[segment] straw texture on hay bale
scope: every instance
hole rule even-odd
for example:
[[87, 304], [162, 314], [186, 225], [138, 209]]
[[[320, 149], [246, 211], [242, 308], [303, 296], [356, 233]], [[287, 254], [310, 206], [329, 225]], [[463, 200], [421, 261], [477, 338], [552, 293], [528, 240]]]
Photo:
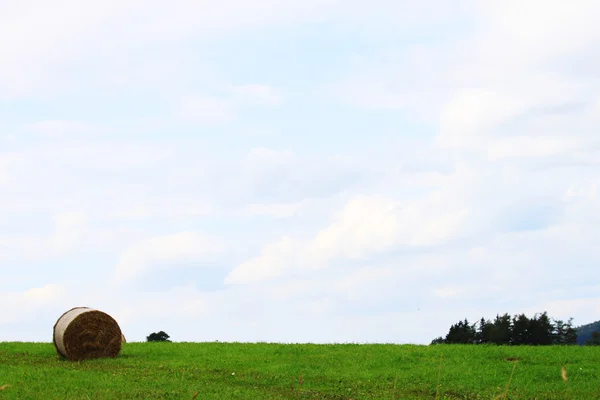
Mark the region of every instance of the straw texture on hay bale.
[[54, 327], [53, 341], [59, 355], [74, 361], [96, 358], [111, 357], [117, 357], [121, 350], [123, 336], [119, 326], [115, 320], [106, 313], [86, 307], [76, 307], [64, 313], [57, 321]]

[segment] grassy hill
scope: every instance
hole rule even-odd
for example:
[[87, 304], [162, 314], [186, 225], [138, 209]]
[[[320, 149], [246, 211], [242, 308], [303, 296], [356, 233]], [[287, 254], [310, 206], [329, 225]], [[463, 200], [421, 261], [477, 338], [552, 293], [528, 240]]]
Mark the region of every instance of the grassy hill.
[[600, 331], [600, 320], [595, 322], [581, 326], [576, 328], [577, 332], [577, 343], [581, 345], [585, 344], [585, 342], [591, 338], [592, 332], [596, 331]]
[[[0, 343], [0, 399], [301, 399], [558, 399], [600, 399], [598, 384], [600, 380], [600, 347], [564, 346], [538, 347], [519, 347], [448, 345], [427, 346], [405, 345], [310, 345], [219, 343], [127, 343], [118, 358], [75, 362], [61, 360], [50, 343]], [[566, 368], [568, 378], [565, 382], [561, 377], [562, 366]]]

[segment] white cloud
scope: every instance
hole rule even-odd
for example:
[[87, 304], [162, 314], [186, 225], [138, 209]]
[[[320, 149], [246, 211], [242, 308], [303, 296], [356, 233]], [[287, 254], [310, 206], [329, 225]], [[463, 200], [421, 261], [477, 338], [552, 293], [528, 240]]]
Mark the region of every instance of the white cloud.
[[[93, 88], [100, 91], [125, 85], [141, 85], [145, 91], [156, 89], [173, 94], [175, 86], [183, 90], [190, 81], [204, 80], [210, 84], [215, 76], [221, 75], [217, 67], [208, 79], [204, 74], [209, 63], [207, 59], [198, 60], [198, 51], [181, 50], [181, 43], [193, 43], [202, 49], [223, 38], [254, 30], [287, 28], [307, 23], [332, 21], [351, 33], [361, 26], [361, 33], [379, 35], [392, 32], [399, 27], [429, 29], [442, 22], [449, 13], [462, 12], [463, 6], [444, 7], [433, 1], [417, 6], [409, 2], [394, 2], [387, 0], [379, 0], [367, 4], [361, 1], [317, 0], [300, 1], [262, 0], [249, 3], [238, 0], [229, 0], [218, 2], [179, 0], [169, 4], [154, 1], [150, 3], [137, 0], [109, 1], [83, 7], [75, 0], [60, 0], [49, 4], [39, 0], [35, 0], [22, 7], [11, 0], [0, 15], [0, 37], [14, 38], [0, 43], [0, 54], [7, 55], [0, 61], [0, 87], [4, 98], [23, 98], [29, 96], [46, 99], [72, 93], [84, 93]], [[176, 69], [147, 66], [160, 64], [156, 59], [168, 60], [186, 58]], [[280, 101], [273, 92], [265, 93], [262, 89], [258, 97], [270, 104]], [[154, 47], [148, 52], [148, 43]], [[188, 67], [193, 60], [195, 68]], [[172, 84], [165, 85], [165, 78]], [[254, 95], [259, 87], [253, 87]]]
[[80, 136], [99, 134], [108, 132], [110, 128], [78, 121], [62, 120], [44, 120], [31, 124], [27, 124], [22, 127], [25, 131], [29, 131], [43, 136], [52, 137]]
[[[563, 2], [559, 0], [545, 1], [538, 0], [524, 3], [513, 0], [500, 3], [494, 3], [482, 2], [478, 4], [478, 9], [483, 17], [482, 26], [487, 25], [486, 33], [503, 46], [490, 53], [498, 53], [494, 57], [503, 58], [505, 50], [516, 56], [514, 61], [520, 61], [534, 59], [551, 59], [557, 56], [569, 56], [574, 53], [585, 50], [588, 45], [596, 44], [600, 35], [594, 28], [597, 22], [594, 16], [600, 12], [600, 7], [598, 3], [592, 0], [582, 0], [570, 3]], [[515, 45], [511, 50], [510, 45]]]
[[439, 139], [448, 144], [460, 147], [466, 147], [479, 141], [486, 136], [486, 130], [524, 111], [527, 105], [522, 98], [514, 97], [512, 98], [508, 95], [487, 90], [467, 89], [459, 93], [444, 109], [440, 117], [440, 132]]
[[[464, 89], [457, 92], [452, 100], [443, 107], [440, 117], [440, 132], [437, 139], [440, 144], [453, 147], [473, 149], [489, 146], [495, 137], [506, 135], [507, 128], [516, 118], [535, 119], [544, 114], [553, 114], [552, 110], [562, 106], [579, 102], [586, 97], [585, 89], [578, 84], [569, 82], [559, 76], [548, 75], [541, 72], [526, 72], [520, 71], [515, 78], [519, 85], [507, 84], [502, 89], [493, 87], [498, 84], [485, 89]], [[542, 135], [546, 132], [529, 131], [529, 135]], [[528, 74], [537, 74], [536, 78], [530, 78]]]
[[176, 111], [176, 116], [183, 120], [198, 123], [220, 123], [233, 121], [236, 117], [234, 108], [232, 104], [226, 100], [205, 96], [190, 96], [183, 100], [178, 107]]
[[50, 240], [50, 245], [53, 250], [61, 254], [67, 253], [76, 247], [80, 243], [84, 236], [88, 227], [88, 222], [87, 217], [84, 213], [78, 212], [68, 212], [57, 214], [54, 219], [55, 225], [55, 231]]
[[563, 199], [567, 201], [579, 200], [580, 201], [590, 201], [592, 202], [597, 200], [600, 186], [600, 181], [586, 181], [586, 184], [574, 184], [567, 189], [564, 195]]
[[[445, 36], [433, 42], [406, 47], [400, 51], [394, 47], [379, 49], [371, 60], [356, 63], [353, 74], [341, 80], [334, 90], [341, 100], [359, 107], [386, 109], [402, 109], [423, 120], [440, 124], [440, 143], [462, 147], [487, 144], [486, 139], [491, 130], [505, 135], [499, 124], [526, 117], [531, 113], [542, 113], [545, 119], [554, 109], [568, 104], [589, 103], [597, 85], [592, 75], [578, 72], [585, 65], [596, 65], [597, 59], [588, 64], [581, 57], [598, 49], [598, 34], [585, 34], [595, 23], [593, 18], [599, 7], [594, 1], [582, 1], [575, 4], [554, 1], [549, 3], [534, 1], [523, 4], [509, 1], [496, 4], [476, 1], [474, 25], [466, 25], [466, 31]], [[460, 14], [448, 14], [448, 21]], [[569, 123], [578, 122], [574, 117]]]
[[64, 295], [64, 289], [61, 285], [55, 284], [46, 284], [45, 286], [28, 289], [22, 292], [6, 292], [0, 291], [0, 303], [7, 305], [0, 315], [0, 325], [17, 323], [24, 320], [29, 316], [49, 308]]
[[248, 196], [249, 203], [295, 203], [308, 199], [324, 199], [344, 193], [376, 174], [381, 166], [379, 160], [368, 165], [363, 162], [363, 154], [354, 154], [350, 157], [341, 157], [330, 154], [314, 154], [310, 152], [302, 154], [286, 149], [276, 149], [265, 147], [253, 147], [243, 158], [239, 166], [240, 170], [237, 183], [237, 189]]
[[397, 241], [401, 226], [407, 223], [413, 225], [405, 219], [398, 218], [402, 204], [387, 199], [371, 197], [359, 197], [349, 201], [337, 219], [329, 226], [318, 233], [309, 247], [309, 251], [316, 259], [353, 258], [362, 258], [368, 253], [380, 251], [388, 248]]
[[513, 157], [548, 157], [567, 152], [583, 147], [585, 144], [580, 140], [575, 139], [571, 137], [542, 137], [520, 136], [502, 138], [493, 143], [488, 150], [488, 158], [492, 161]]
[[6, 184], [10, 181], [11, 175], [11, 169], [13, 162], [12, 157], [4, 156], [0, 155], [0, 185], [5, 184]]
[[600, 298], [594, 297], [578, 298], [575, 296], [574, 298], [538, 302], [527, 308], [521, 312], [531, 316], [534, 314], [546, 311], [550, 317], [557, 319], [561, 319], [566, 322], [570, 318], [574, 318], [574, 325], [577, 326], [592, 322], [596, 320], [595, 316], [600, 315]]
[[434, 295], [437, 297], [444, 298], [457, 296], [457, 295], [461, 294], [462, 290], [458, 287], [452, 286], [444, 286], [446, 287], [441, 287], [434, 289]]
[[36, 1], [32, 4], [16, 6], [16, 2], [9, 2], [6, 11], [0, 14], [0, 37], [11, 38], [0, 43], [0, 82], [0, 91], [4, 98], [21, 97], [44, 90], [54, 84], [51, 77], [56, 77], [60, 66], [64, 64], [64, 59], [72, 57], [89, 38], [92, 32], [112, 18], [118, 17], [127, 8], [123, 2], [108, 1], [83, 7], [77, 1], [62, 0], [51, 3]]
[[[326, 265], [339, 260], [359, 260], [399, 246], [417, 247], [438, 245], [453, 238], [464, 229], [463, 222], [468, 215], [468, 210], [449, 210], [442, 208], [442, 200], [437, 194], [423, 202], [401, 203], [386, 198], [361, 196], [351, 199], [337, 217], [325, 228], [321, 230], [309, 242], [294, 240], [286, 236], [278, 242], [265, 246], [261, 255], [236, 267], [226, 279], [226, 283], [247, 283], [270, 279], [283, 275], [301, 271], [310, 271], [322, 268]], [[439, 211], [432, 212], [436, 207]]]
[[274, 106], [279, 105], [282, 100], [281, 96], [278, 90], [272, 87], [266, 85], [252, 84], [244, 85], [231, 85], [225, 88], [226, 94], [220, 97], [201, 95], [189, 95], [180, 100], [175, 112], [175, 116], [181, 120], [198, 123], [223, 123], [233, 121], [237, 119], [237, 114], [239, 109], [247, 105]]
[[213, 260], [215, 256], [225, 251], [225, 244], [220, 240], [202, 233], [192, 232], [182, 232], [169, 235], [153, 237], [140, 242], [124, 250], [119, 258], [119, 262], [115, 269], [115, 277], [120, 282], [125, 282], [135, 278], [154, 267], [169, 269], [168, 262], [200, 262], [208, 260]]
[[28, 301], [35, 303], [39, 303], [43, 304], [54, 300], [60, 296], [63, 292], [63, 288], [61, 286], [54, 284], [48, 284], [40, 288], [33, 288], [28, 290], [23, 293], [23, 297]]
[[259, 170], [266, 169], [273, 169], [278, 168], [293, 161], [296, 157], [292, 151], [286, 150], [282, 150], [280, 151], [264, 147], [258, 147], [250, 150], [246, 156], [244, 165], [250, 168], [255, 168]]
[[290, 238], [286, 236], [274, 243], [267, 245], [262, 251], [260, 256], [245, 262], [237, 266], [225, 279], [225, 284], [250, 283], [276, 278], [282, 275], [282, 262], [294, 262], [293, 257], [297, 256], [297, 249], [298, 245]]
[[53, 218], [54, 225], [54, 229], [52, 233], [48, 235], [34, 234], [29, 233], [25, 234], [7, 234], [0, 236], [0, 248], [5, 247], [0, 255], [0, 259], [4, 258], [14, 260], [46, 260], [59, 258], [65, 256], [82, 247], [84, 243], [85, 236], [88, 232], [87, 218], [84, 213], [75, 211], [56, 213]]
[[249, 204], [245, 206], [245, 212], [251, 215], [255, 215], [268, 216], [280, 218], [295, 216], [299, 215], [303, 211], [310, 205], [310, 201], [300, 201], [302, 202], [288, 203], [260, 204]]
[[362, 258], [373, 252], [378, 252], [398, 245], [407, 246], [428, 246], [440, 244], [453, 237], [460, 232], [462, 223], [468, 214], [467, 209], [448, 210], [439, 193], [434, 193], [426, 198], [407, 202], [399, 202], [389, 199], [373, 197], [358, 197], [349, 201], [338, 219], [328, 227], [318, 233], [311, 247], [312, 251], [319, 253], [326, 258], [342, 257], [347, 258]]
[[107, 217], [119, 220], [143, 220], [153, 218], [160, 218], [177, 219], [202, 216], [216, 215], [219, 211], [217, 207], [211, 204], [203, 204], [199, 201], [189, 200], [173, 197], [175, 196], [166, 196], [159, 199], [149, 199], [142, 204], [141, 203], [130, 205], [124, 199], [122, 203], [111, 210], [106, 210]]
[[229, 89], [233, 93], [233, 98], [236, 102], [241, 103], [275, 106], [282, 103], [282, 97], [278, 90], [270, 86], [257, 84], [248, 84], [246, 85], [233, 86]]

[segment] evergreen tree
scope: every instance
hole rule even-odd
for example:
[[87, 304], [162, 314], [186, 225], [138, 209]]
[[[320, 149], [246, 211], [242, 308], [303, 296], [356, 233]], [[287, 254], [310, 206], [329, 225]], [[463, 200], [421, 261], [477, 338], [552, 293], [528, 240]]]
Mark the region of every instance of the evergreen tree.
[[490, 321], [486, 320], [482, 317], [478, 324], [478, 328], [476, 332], [475, 339], [477, 344], [485, 344], [491, 342], [491, 334], [493, 327]]
[[578, 333], [576, 328], [574, 328], [572, 324], [573, 318], [569, 318], [569, 320], [565, 323], [563, 328], [564, 332], [564, 344], [570, 345], [574, 345], [577, 344]]
[[464, 321], [460, 321], [456, 324], [452, 325], [449, 331], [444, 340], [445, 343], [470, 344], [473, 344], [475, 341], [475, 337], [476, 333], [474, 323], [472, 326], [466, 318]]
[[572, 325], [572, 318], [567, 322], [560, 320], [555, 320], [554, 325], [553, 340], [553, 344], [562, 345], [570, 345], [577, 344], [577, 333], [576, 329]]
[[491, 342], [499, 345], [503, 345], [510, 344], [512, 336], [511, 316], [506, 313], [503, 316], [497, 315], [493, 323], [493, 326], [491, 332]]
[[440, 337], [436, 338], [431, 342], [431, 345], [440, 344], [444, 344], [445, 342], [444, 338]]
[[530, 345], [550, 345], [553, 343], [553, 339], [554, 327], [551, 322], [546, 312], [544, 312], [538, 316], [537, 313], [530, 321], [529, 327], [530, 339]]
[[561, 320], [555, 320], [554, 322], [553, 343], [554, 344], [561, 345], [566, 343], [565, 330], [565, 323]]
[[511, 344], [516, 345], [525, 345], [529, 343], [530, 339], [529, 325], [530, 321], [523, 313], [519, 315], [515, 315], [512, 320], [512, 331]]

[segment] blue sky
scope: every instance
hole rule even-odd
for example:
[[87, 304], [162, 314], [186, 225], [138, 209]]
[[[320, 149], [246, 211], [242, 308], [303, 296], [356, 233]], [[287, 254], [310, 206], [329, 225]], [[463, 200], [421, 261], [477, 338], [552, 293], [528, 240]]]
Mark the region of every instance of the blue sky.
[[600, 252], [596, 243], [600, 224], [600, 33], [595, 27], [600, 4], [594, 1], [552, 2], [423, 1], [355, 0], [159, 1], [120, 0], [85, 4], [72, 0], [17, 2], [0, 2], [0, 209], [0, 340], [50, 341], [52, 324], [68, 308], [84, 305], [113, 314], [130, 341], [142, 341], [149, 333], [164, 329], [175, 341], [373, 342], [428, 343], [460, 319], [492, 318], [498, 313], [542, 312], [583, 324], [600, 319]]

